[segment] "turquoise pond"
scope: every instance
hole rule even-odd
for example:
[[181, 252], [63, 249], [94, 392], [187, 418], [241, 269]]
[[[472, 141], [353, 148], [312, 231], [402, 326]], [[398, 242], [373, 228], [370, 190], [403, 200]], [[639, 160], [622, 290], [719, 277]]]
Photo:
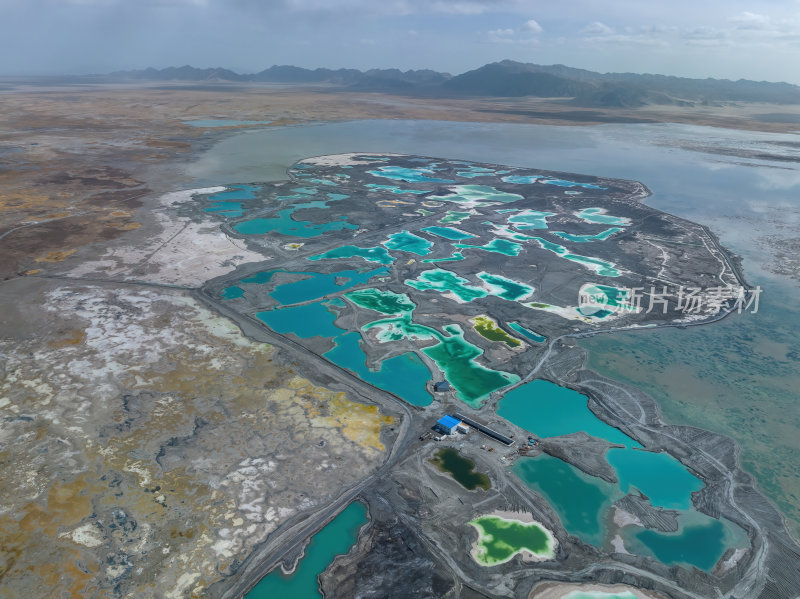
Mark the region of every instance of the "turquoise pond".
[[539, 343], [546, 342], [547, 338], [529, 329], [524, 327], [516, 322], [509, 322], [508, 325], [511, 329], [525, 337], [525, 338], [533, 341]]
[[623, 496], [616, 485], [586, 474], [559, 459], [545, 454], [535, 457], [516, 460], [511, 469], [525, 484], [543, 496], [556, 513], [567, 532], [576, 536], [586, 542], [599, 547], [603, 545], [607, 534], [604, 522], [605, 514], [614, 501]]
[[240, 283], [266, 284], [278, 273], [306, 275], [307, 278], [276, 286], [269, 295], [283, 305], [300, 303], [324, 297], [326, 295], [343, 291], [364, 283], [373, 277], [387, 274], [390, 270], [384, 266], [376, 269], [367, 271], [347, 270], [330, 273], [323, 273], [299, 271], [288, 271], [281, 269], [260, 272], [252, 276], [242, 279]]
[[255, 193], [261, 189], [257, 186], [244, 184], [231, 185], [226, 191], [209, 195], [205, 200], [211, 204], [203, 210], [206, 212], [219, 214], [228, 218], [238, 218], [243, 216], [246, 211], [246, 202], [255, 199]]
[[417, 190], [413, 189], [401, 188], [397, 186], [374, 184], [366, 184], [365, 186], [366, 188], [389, 192], [396, 194], [413, 194], [417, 195], [429, 193], [431, 192], [428, 190]]
[[630, 224], [629, 219], [622, 217], [618, 217], [605, 214], [605, 210], [598, 207], [591, 208], [587, 208], [575, 215], [587, 222], [604, 224], [619, 225], [625, 225]]
[[508, 256], [518, 256], [522, 249], [520, 244], [503, 239], [497, 239], [497, 238], [481, 246], [457, 243], [453, 246], [462, 249], [473, 249], [496, 253]]
[[462, 240], [476, 237], [476, 235], [457, 229], [449, 227], [437, 226], [429, 226], [421, 229], [422, 231], [450, 240]]
[[430, 371], [415, 353], [408, 352], [383, 361], [378, 371], [372, 371], [366, 365], [366, 355], [359, 345], [361, 334], [353, 332], [336, 337], [336, 346], [322, 355], [329, 361], [356, 374], [362, 380], [396, 395], [412, 405], [426, 406], [432, 403], [432, 396], [426, 391], [426, 386], [431, 377]]
[[533, 380], [505, 394], [498, 404], [497, 413], [516, 425], [540, 437], [558, 436], [583, 431], [590, 435], [629, 447], [641, 447], [638, 443], [619, 430], [603, 422], [590, 411], [587, 404], [587, 397], [576, 391], [544, 380]]
[[[607, 544], [609, 535], [607, 514], [612, 504], [624, 495], [618, 485], [587, 475], [571, 465], [546, 454], [518, 460], [512, 467], [512, 471], [529, 487], [542, 495], [557, 514], [567, 532], [590, 544], [600, 547]], [[736, 525], [724, 519], [718, 520], [691, 510], [679, 512], [679, 530], [674, 533], [662, 533], [633, 526], [623, 527], [620, 532], [627, 550], [636, 554], [655, 557], [667, 565], [694, 566], [704, 570], [711, 569], [728, 548], [748, 547], [747, 534]]]
[[367, 261], [387, 265], [391, 264], [395, 260], [384, 247], [363, 248], [350, 245], [346, 245], [328, 251], [322, 254], [306, 258], [313, 261], [325, 259], [343, 259], [355, 257], [359, 257]]
[[347, 216], [339, 216], [337, 220], [326, 223], [316, 224], [310, 221], [298, 221], [293, 219], [292, 214], [298, 209], [294, 207], [280, 211], [277, 217], [267, 218], [256, 218], [235, 224], [232, 228], [243, 235], [260, 235], [270, 233], [279, 233], [289, 236], [305, 238], [316, 237], [326, 232], [347, 229], [359, 229], [356, 225], [346, 222]]
[[439, 258], [432, 258], [423, 260], [424, 263], [435, 263], [442, 262], [459, 261], [465, 259], [461, 252], [453, 252], [450, 256]]
[[534, 292], [534, 288], [523, 283], [495, 274], [485, 272], [481, 272], [476, 275], [488, 286], [490, 294], [509, 301], [518, 301], [529, 296]]
[[265, 576], [244, 596], [249, 599], [322, 599], [318, 586], [318, 577], [338, 555], [346, 554], [357, 541], [359, 531], [368, 521], [366, 507], [361, 502], [352, 502], [326, 526], [313, 536], [294, 572], [287, 576], [277, 568]]
[[426, 291], [430, 290], [442, 293], [451, 293], [461, 301], [468, 302], [488, 295], [488, 291], [482, 288], [470, 284], [468, 280], [450, 271], [441, 269], [425, 270], [419, 274], [417, 279], [408, 279], [404, 281], [405, 285], [421, 291]]
[[240, 298], [244, 296], [244, 291], [241, 287], [235, 286], [230, 286], [223, 289], [220, 295], [222, 299], [227, 299], [225, 300]]
[[337, 327], [334, 323], [336, 315], [327, 309], [325, 302], [314, 302], [302, 305], [282, 307], [271, 311], [256, 312], [255, 316], [270, 327], [273, 331], [283, 334], [293, 334], [301, 338], [310, 338], [318, 336], [327, 337], [334, 337], [343, 333], [343, 329]]
[[416, 235], [406, 230], [404, 230], [397, 233], [391, 234], [387, 240], [382, 243], [387, 249], [402, 251], [416, 254], [422, 256], [429, 254], [432, 250], [433, 242]]
[[543, 212], [532, 210], [523, 210], [518, 213], [513, 215], [508, 218], [508, 223], [512, 225], [515, 229], [522, 230], [548, 229], [547, 218], [555, 215], [555, 213]]
[[429, 176], [435, 172], [431, 169], [422, 167], [418, 168], [407, 168], [395, 166], [387, 166], [385, 167], [380, 167], [376, 170], [366, 171], [370, 174], [379, 177], [408, 182], [443, 183], [456, 183], [453, 181]]

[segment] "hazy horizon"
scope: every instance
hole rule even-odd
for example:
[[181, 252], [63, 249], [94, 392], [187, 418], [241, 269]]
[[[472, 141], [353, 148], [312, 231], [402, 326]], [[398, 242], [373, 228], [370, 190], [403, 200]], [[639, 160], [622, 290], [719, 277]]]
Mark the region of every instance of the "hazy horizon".
[[748, 79], [800, 83], [795, 65], [800, 63], [800, 2], [717, 0], [701, 3], [682, 0], [656, 5], [623, 0], [601, 6], [587, 0], [572, 0], [557, 7], [521, 0], [390, 0], [378, 4], [364, 0], [276, 0], [265, 4], [256, 0], [144, 0], [135, 4], [114, 0], [0, 0], [3, 17], [0, 29], [0, 75], [79, 75], [190, 64], [199, 68], [222, 66], [240, 73], [254, 73], [277, 63], [309, 68], [375, 68], [430, 69], [457, 74], [504, 59], [543, 64], [560, 64], [601, 72], [653, 73], [698, 78]]

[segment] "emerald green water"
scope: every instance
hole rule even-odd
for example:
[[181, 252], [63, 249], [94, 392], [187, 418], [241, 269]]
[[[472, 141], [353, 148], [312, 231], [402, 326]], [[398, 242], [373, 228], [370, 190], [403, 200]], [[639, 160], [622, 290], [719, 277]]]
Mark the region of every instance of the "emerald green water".
[[368, 309], [385, 314], [396, 315], [410, 314], [416, 306], [405, 293], [395, 293], [389, 290], [381, 290], [374, 288], [367, 288], [346, 293], [345, 297], [360, 307]]
[[431, 377], [431, 373], [419, 357], [412, 351], [381, 361], [379, 371], [371, 371], [366, 364], [366, 355], [359, 345], [360, 333], [350, 332], [336, 338], [335, 346], [322, 356], [337, 365], [351, 371], [364, 381], [394, 394], [413, 405], [426, 406], [432, 402], [432, 398], [425, 388]]
[[450, 240], [462, 240], [476, 237], [476, 235], [450, 227], [435, 226], [423, 227], [422, 231]]
[[357, 540], [360, 528], [368, 522], [366, 507], [361, 502], [354, 502], [349, 505], [326, 526], [313, 536], [295, 571], [289, 576], [283, 575], [279, 568], [271, 572], [261, 579], [256, 586], [244, 596], [248, 599], [321, 599], [322, 595], [318, 587], [318, 577], [328, 566], [336, 556], [347, 553]]
[[473, 556], [482, 565], [490, 566], [506, 562], [522, 550], [526, 549], [534, 554], [549, 557], [553, 555], [550, 538], [545, 530], [539, 525], [535, 523], [525, 523], [492, 516], [483, 516], [470, 522], [479, 532], [479, 541]]
[[[619, 430], [603, 422], [590, 411], [587, 404], [587, 397], [571, 389], [559, 386], [544, 380], [534, 380], [506, 393], [497, 405], [497, 413], [518, 426], [541, 437], [552, 437], [583, 431], [592, 436], [629, 447], [641, 447], [638, 443]], [[627, 472], [634, 474], [638, 472], [626, 460]], [[645, 453], [624, 451], [619, 453]]]
[[450, 448], [445, 448], [436, 452], [435, 457], [430, 461], [442, 471], [451, 474], [456, 481], [469, 490], [480, 488], [487, 491], [491, 486], [489, 478], [486, 474], [475, 471], [475, 464], [472, 460], [462, 457], [456, 449]]
[[679, 461], [668, 454], [618, 449], [610, 449], [607, 454], [608, 461], [615, 468], [622, 491], [627, 494], [634, 487], [647, 496], [653, 505], [671, 509], [686, 510], [691, 508], [691, 493], [701, 489], [704, 485], [702, 481], [690, 473]]
[[520, 244], [500, 238], [497, 238], [482, 246], [478, 246], [458, 243], [454, 244], [454, 247], [465, 249], [476, 249], [500, 254], [508, 256], [517, 256], [521, 251], [522, 247]]
[[478, 298], [486, 297], [489, 293], [484, 289], [471, 285], [467, 279], [461, 277], [450, 271], [439, 269], [434, 269], [421, 272], [417, 279], [408, 279], [404, 281], [404, 284], [415, 289], [423, 291], [431, 290], [443, 293], [452, 293], [463, 302], [468, 302]]
[[367, 261], [387, 265], [391, 264], [395, 259], [385, 248], [381, 247], [362, 248], [357, 246], [350, 245], [346, 245], [328, 251], [322, 254], [308, 257], [308, 259], [314, 261], [324, 259], [342, 259], [346, 258], [359, 257]]
[[471, 212], [460, 212], [456, 211], [448, 210], [445, 216], [441, 219], [439, 221], [440, 224], [458, 224], [472, 216]]
[[288, 334], [292, 333], [301, 338], [309, 338], [317, 336], [330, 337], [335, 337], [344, 331], [333, 324], [337, 316], [327, 309], [324, 302], [316, 302], [303, 305], [283, 307], [270, 311], [257, 312], [255, 316], [276, 332], [283, 334]]
[[437, 345], [422, 349], [424, 353], [434, 360], [454, 389], [458, 398], [471, 406], [479, 406], [482, 400], [493, 391], [514, 383], [520, 379], [517, 375], [489, 369], [474, 361], [483, 354], [482, 350], [465, 340], [461, 328], [455, 324], [443, 326], [447, 336], [430, 327], [412, 322], [410, 313], [398, 318], [385, 319], [369, 323], [362, 327], [363, 332], [378, 328], [377, 337], [379, 342], [391, 342], [403, 339], [415, 339], [420, 340], [435, 339], [439, 341]]
[[525, 484], [542, 495], [557, 514], [567, 532], [577, 536], [586, 542], [602, 547], [606, 534], [604, 515], [613, 502], [622, 496], [617, 486], [598, 478], [589, 476], [563, 461], [545, 454], [534, 457], [522, 458], [515, 462], [511, 469]]
[[532, 331], [522, 326], [518, 323], [514, 322], [509, 322], [508, 325], [510, 328], [519, 333], [528, 339], [536, 342], [541, 343], [545, 342], [547, 338]]
[[485, 272], [481, 272], [476, 275], [489, 286], [491, 294], [510, 301], [518, 301], [530, 295], [534, 292], [534, 288], [523, 283], [498, 275]]
[[387, 241], [382, 242], [382, 245], [391, 250], [398, 250], [416, 254], [422, 256], [429, 254], [433, 246], [433, 242], [411, 233], [406, 230], [390, 235]]
[[456, 390], [458, 398], [473, 407], [478, 407], [485, 398], [492, 392], [514, 383], [520, 379], [517, 375], [489, 369], [477, 364], [474, 360], [483, 354], [483, 350], [466, 341], [463, 337], [463, 332], [458, 325], [448, 325], [443, 328], [450, 336], [441, 338], [440, 343], [434, 346], [422, 349], [424, 353], [434, 360], [444, 373], [446, 378]]
[[553, 234], [569, 241], [576, 242], [583, 242], [602, 241], [607, 239], [613, 234], [623, 230], [623, 229], [614, 227], [616, 228], [610, 228], [600, 233], [593, 235], [575, 235], [563, 232], [553, 232]]

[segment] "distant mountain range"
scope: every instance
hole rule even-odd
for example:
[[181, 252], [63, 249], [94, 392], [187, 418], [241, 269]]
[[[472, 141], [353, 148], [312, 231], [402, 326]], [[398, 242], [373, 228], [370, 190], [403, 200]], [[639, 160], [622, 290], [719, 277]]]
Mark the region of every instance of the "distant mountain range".
[[464, 96], [518, 97], [527, 96], [562, 99], [576, 105], [596, 107], [635, 107], [651, 104], [693, 105], [726, 102], [761, 102], [783, 104], [800, 104], [800, 86], [784, 83], [759, 82], [750, 80], [696, 79], [660, 75], [625, 73], [601, 73], [559, 65], [540, 65], [506, 60], [489, 64], [456, 76], [430, 70], [373, 69], [369, 70], [317, 68], [313, 70], [292, 66], [274, 66], [254, 74], [239, 74], [224, 68], [199, 69], [189, 66], [115, 72], [98, 78], [102, 80], [135, 80], [201, 82], [259, 82], [309, 84], [325, 84], [348, 90], [402, 93], [410, 95], [455, 97]]

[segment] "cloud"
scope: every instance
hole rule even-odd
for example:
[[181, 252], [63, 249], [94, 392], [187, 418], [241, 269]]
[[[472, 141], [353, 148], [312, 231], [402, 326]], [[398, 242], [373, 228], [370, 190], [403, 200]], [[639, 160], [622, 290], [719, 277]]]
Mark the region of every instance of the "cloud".
[[497, 30], [492, 30], [487, 33], [491, 37], [509, 37], [514, 35], [514, 29], [495, 29]]
[[603, 23], [598, 21], [590, 24], [581, 30], [581, 34], [585, 36], [592, 37], [612, 35], [614, 34], [614, 30], [608, 26]]
[[771, 19], [766, 16], [746, 11], [729, 19], [729, 20], [737, 29], [748, 30], [763, 30], [771, 28]]
[[542, 33], [543, 29], [539, 23], [535, 19], [530, 19], [524, 23], [521, 28], [521, 31], [535, 34]]

